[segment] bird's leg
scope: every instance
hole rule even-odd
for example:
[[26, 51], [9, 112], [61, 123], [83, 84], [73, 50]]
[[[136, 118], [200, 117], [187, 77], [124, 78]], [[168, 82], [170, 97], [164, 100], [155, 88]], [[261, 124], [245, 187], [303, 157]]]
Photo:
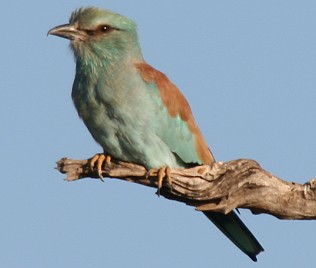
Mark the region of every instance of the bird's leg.
[[163, 167], [158, 170], [158, 180], [157, 195], [160, 196], [160, 189], [162, 188], [163, 180], [166, 176], [168, 184], [171, 190], [172, 190], [172, 185], [171, 172], [171, 168], [169, 167]]
[[103, 154], [96, 154], [91, 158], [90, 163], [90, 167], [93, 172], [96, 167], [100, 180], [103, 181], [102, 170], [102, 168], [105, 162], [109, 167], [111, 164], [111, 156]]

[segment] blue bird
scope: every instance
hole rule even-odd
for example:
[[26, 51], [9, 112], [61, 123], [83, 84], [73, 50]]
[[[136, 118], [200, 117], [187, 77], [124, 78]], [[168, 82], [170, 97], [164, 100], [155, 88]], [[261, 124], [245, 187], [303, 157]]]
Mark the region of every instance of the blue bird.
[[[168, 168], [185, 168], [197, 165], [212, 165], [215, 161], [213, 156], [194, 119], [188, 102], [175, 85], [162, 73], [155, 69], [145, 62], [140, 47], [135, 23], [130, 19], [107, 10], [103, 10], [93, 7], [79, 9], [73, 12], [68, 23], [53, 28], [47, 33], [71, 40], [70, 44], [74, 54], [76, 63], [76, 73], [72, 91], [72, 97], [78, 113], [93, 137], [102, 147], [105, 155], [98, 155], [93, 160], [92, 166], [96, 163], [100, 173], [101, 167], [106, 155], [120, 160], [144, 165], [148, 170], [155, 169], [163, 170], [168, 174]], [[205, 211], [204, 213], [231, 241], [254, 261], [256, 261], [256, 255], [263, 251], [262, 247], [253, 235], [235, 213], [224, 214]]]

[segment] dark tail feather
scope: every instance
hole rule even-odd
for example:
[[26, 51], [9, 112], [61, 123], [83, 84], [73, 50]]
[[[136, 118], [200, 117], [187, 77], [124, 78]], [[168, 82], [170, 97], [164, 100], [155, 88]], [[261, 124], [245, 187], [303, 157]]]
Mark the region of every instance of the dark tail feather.
[[231, 212], [226, 215], [222, 213], [216, 212], [210, 212], [206, 211], [202, 213], [204, 213], [227, 237], [241, 250], [250, 257], [253, 261], [257, 261], [256, 255], [265, 250], [263, 248], [254, 236], [246, 226], [240, 219], [235, 212]]

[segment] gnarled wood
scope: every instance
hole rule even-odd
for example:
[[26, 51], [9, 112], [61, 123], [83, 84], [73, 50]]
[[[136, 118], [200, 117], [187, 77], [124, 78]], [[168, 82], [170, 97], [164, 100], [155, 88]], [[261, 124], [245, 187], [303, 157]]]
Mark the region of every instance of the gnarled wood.
[[[161, 195], [169, 199], [180, 201], [192, 206], [201, 211], [216, 211], [227, 213], [236, 208], [248, 208], [255, 214], [263, 213], [270, 214], [281, 219], [316, 219], [316, 180], [311, 180], [303, 185], [296, 183], [282, 180], [262, 169], [258, 163], [252, 160], [244, 159], [230, 161], [226, 163], [218, 162], [211, 166], [199, 166], [188, 169], [172, 169], [171, 175], [172, 179], [172, 190], [168, 185], [167, 180], [163, 182], [163, 186], [160, 192]], [[104, 167], [103, 174], [104, 177], [115, 178], [157, 188], [157, 172], [151, 173], [149, 177], [147, 170], [143, 167], [135, 164], [112, 160], [111, 164]], [[57, 162], [57, 169], [61, 172], [67, 174], [66, 180], [71, 181], [89, 177], [92, 178], [99, 178], [97, 172], [90, 169], [89, 160], [75, 160], [63, 158]]]

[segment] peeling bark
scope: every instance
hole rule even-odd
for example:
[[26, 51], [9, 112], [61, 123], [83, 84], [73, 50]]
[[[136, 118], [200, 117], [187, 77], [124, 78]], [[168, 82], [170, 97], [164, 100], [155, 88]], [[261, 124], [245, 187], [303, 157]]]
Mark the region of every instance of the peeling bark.
[[[224, 163], [217, 162], [211, 166], [198, 166], [188, 169], [171, 169], [172, 186], [170, 187], [165, 179], [159, 194], [169, 199], [185, 203], [191, 206], [195, 206], [197, 210], [204, 211], [218, 211], [226, 214], [237, 208], [246, 208], [250, 210], [255, 214], [266, 213], [274, 216], [280, 219], [294, 219], [307, 220], [316, 219], [316, 178], [302, 185], [294, 182], [288, 182], [278, 178], [261, 168], [259, 164], [253, 160], [241, 159]], [[157, 188], [158, 184], [157, 171], [151, 172], [150, 175], [144, 167], [135, 164], [112, 160], [111, 164], [104, 165], [102, 176], [110, 178], [115, 178], [144, 185], [147, 186]], [[68, 176], [64, 180], [71, 181], [86, 178], [99, 178], [98, 173], [90, 169], [89, 160], [75, 160], [63, 158], [57, 162], [57, 169]]]

